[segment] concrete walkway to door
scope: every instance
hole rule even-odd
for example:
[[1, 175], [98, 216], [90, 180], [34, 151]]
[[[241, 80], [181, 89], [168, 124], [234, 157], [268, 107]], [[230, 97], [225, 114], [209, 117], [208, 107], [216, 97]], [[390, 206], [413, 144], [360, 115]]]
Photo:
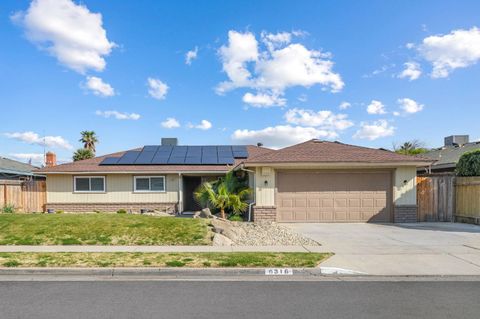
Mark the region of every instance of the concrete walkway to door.
[[[331, 223], [327, 224], [315, 223], [293, 223], [283, 225], [322, 244], [318, 249], [322, 251], [331, 251], [336, 254], [321, 265], [324, 267], [335, 267], [357, 271], [372, 275], [480, 275], [480, 226], [455, 223], [423, 223], [401, 224], [373, 224], [363, 223], [349, 224]], [[311, 251], [317, 251], [314, 247]]]

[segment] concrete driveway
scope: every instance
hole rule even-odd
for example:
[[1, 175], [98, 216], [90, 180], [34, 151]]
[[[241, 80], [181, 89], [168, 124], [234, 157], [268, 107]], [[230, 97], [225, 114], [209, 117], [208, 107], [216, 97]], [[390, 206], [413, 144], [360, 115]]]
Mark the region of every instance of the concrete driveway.
[[322, 243], [321, 247], [310, 249], [317, 251], [329, 251], [334, 252], [335, 256], [323, 263], [321, 267], [336, 267], [360, 272], [372, 275], [480, 275], [480, 227], [474, 225], [454, 223], [426, 223], [404, 224], [371, 224], [365, 223], [347, 224], [294, 223], [282, 225]]

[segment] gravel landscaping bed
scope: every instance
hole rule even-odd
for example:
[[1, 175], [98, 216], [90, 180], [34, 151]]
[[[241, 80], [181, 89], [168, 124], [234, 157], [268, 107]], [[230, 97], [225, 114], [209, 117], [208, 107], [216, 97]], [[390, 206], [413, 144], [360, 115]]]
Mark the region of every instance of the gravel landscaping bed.
[[233, 222], [216, 219], [211, 222], [216, 230], [229, 239], [217, 242], [214, 238], [214, 245], [250, 246], [296, 246], [300, 245], [315, 246], [321, 245], [319, 243], [311, 239], [305, 237], [275, 223], [266, 223]]

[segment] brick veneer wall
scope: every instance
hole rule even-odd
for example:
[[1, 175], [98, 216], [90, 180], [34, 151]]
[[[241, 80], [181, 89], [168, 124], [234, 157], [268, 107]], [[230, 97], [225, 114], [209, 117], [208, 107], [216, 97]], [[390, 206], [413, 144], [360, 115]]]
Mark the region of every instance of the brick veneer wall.
[[412, 223], [417, 222], [417, 206], [415, 205], [399, 205], [394, 207], [394, 223]]
[[253, 218], [254, 222], [269, 221], [276, 221], [276, 207], [274, 206], [254, 206], [253, 209]]
[[176, 206], [177, 207], [176, 203], [47, 203], [46, 207], [55, 211], [61, 210], [67, 212], [91, 212], [95, 211], [106, 212], [115, 212], [121, 209], [134, 212], [138, 212], [142, 209], [153, 210], [157, 210], [165, 212], [177, 212]]

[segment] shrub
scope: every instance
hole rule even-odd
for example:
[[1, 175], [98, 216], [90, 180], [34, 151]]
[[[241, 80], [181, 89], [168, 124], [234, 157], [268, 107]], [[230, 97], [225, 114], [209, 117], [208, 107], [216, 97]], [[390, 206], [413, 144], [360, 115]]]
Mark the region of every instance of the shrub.
[[62, 214], [65, 212], [62, 210], [58, 210], [54, 213], [58, 214]]
[[243, 217], [241, 215], [237, 214], [233, 214], [229, 216], [228, 219], [228, 220], [233, 221], [237, 221], [241, 222], [243, 221]]
[[7, 214], [11, 214], [15, 213], [16, 209], [15, 211], [15, 206], [11, 204], [7, 204], [5, 205], [4, 205], [1, 211], [3, 213]]
[[125, 214], [128, 212], [124, 209], [119, 209], [117, 212], [117, 214]]
[[460, 158], [457, 164], [456, 173], [460, 176], [480, 176], [480, 149], [464, 153]]

